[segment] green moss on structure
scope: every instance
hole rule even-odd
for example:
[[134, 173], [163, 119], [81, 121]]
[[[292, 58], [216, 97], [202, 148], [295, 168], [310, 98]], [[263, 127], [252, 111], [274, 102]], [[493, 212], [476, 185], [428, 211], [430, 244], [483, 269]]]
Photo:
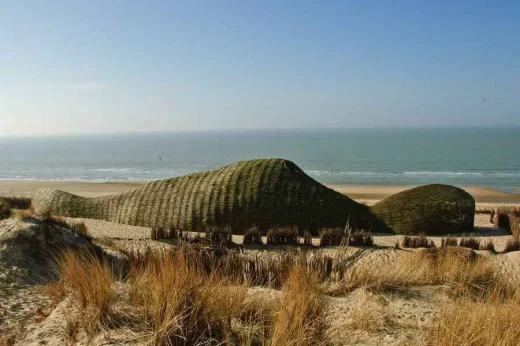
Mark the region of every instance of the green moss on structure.
[[291, 161], [280, 159], [259, 159], [238, 162], [213, 171], [198, 173], [176, 178], [152, 182], [127, 192], [114, 196], [94, 198], [85, 198], [52, 189], [41, 189], [35, 195], [33, 201], [37, 213], [49, 208], [55, 213], [66, 216], [99, 219], [133, 225], [152, 227], [175, 227], [182, 230], [201, 231], [211, 226], [230, 226], [234, 234], [257, 225], [264, 233], [273, 226], [298, 226], [301, 232], [308, 229], [316, 236], [320, 227], [344, 227], [348, 221], [353, 228], [377, 231], [388, 231], [384, 224], [375, 218], [367, 207], [319, 183], [310, 177]]
[[371, 207], [373, 214], [383, 221], [397, 234], [415, 234], [438, 235], [472, 231], [474, 226], [475, 202], [472, 196], [462, 189], [450, 185], [432, 184], [410, 189], [391, 196]]
[[292, 162], [284, 159], [259, 159], [234, 163], [216, 170], [198, 173], [176, 178], [156, 181], [117, 195], [97, 198], [85, 198], [52, 189], [40, 189], [32, 199], [37, 213], [50, 209], [57, 214], [71, 217], [90, 218], [148, 227], [172, 227], [184, 231], [203, 231], [213, 226], [230, 226], [233, 234], [239, 234], [252, 227], [258, 227], [264, 235], [273, 226], [297, 226], [301, 235], [307, 230], [316, 236], [322, 228], [344, 227], [348, 223], [355, 229], [377, 232], [395, 232], [399, 234], [445, 234], [473, 230], [475, 202], [469, 194], [458, 188], [446, 185], [428, 185], [408, 190], [392, 196], [369, 208], [315, 181]]

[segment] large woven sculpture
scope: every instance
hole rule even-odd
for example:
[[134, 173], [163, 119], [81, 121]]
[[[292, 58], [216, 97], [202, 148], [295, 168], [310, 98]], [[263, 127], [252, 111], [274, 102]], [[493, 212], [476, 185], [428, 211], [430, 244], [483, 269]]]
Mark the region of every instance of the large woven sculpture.
[[314, 235], [321, 227], [344, 227], [347, 221], [353, 228], [376, 231], [389, 231], [384, 224], [375, 218], [367, 207], [315, 181], [290, 161], [281, 159], [262, 159], [239, 162], [214, 170], [166, 180], [155, 181], [127, 192], [112, 196], [96, 198], [85, 198], [52, 189], [41, 189], [34, 195], [33, 202], [36, 212], [40, 213], [50, 208], [56, 214], [73, 217], [100, 219], [126, 224], [153, 227], [163, 226], [168, 227], [173, 226], [181, 230], [202, 231], [209, 226], [231, 226], [233, 233], [240, 233], [248, 227], [255, 225], [264, 231], [275, 225], [298, 225], [300, 230], [309, 229]]
[[388, 226], [397, 234], [418, 234], [437, 235], [472, 231], [474, 224], [475, 202], [472, 196], [462, 189], [450, 185], [432, 184], [410, 189], [391, 196], [371, 207], [372, 212], [379, 218], [385, 221]]

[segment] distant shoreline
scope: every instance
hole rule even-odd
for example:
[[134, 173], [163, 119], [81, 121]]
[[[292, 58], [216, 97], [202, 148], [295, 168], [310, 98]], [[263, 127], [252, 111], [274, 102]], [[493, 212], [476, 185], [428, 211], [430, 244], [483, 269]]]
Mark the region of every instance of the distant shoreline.
[[[71, 193], [86, 197], [97, 197], [120, 193], [130, 190], [148, 182], [149, 181], [121, 182], [86, 182], [51, 180], [0, 180], [0, 196], [20, 196], [31, 197], [39, 188], [56, 188]], [[353, 199], [370, 205], [391, 195], [413, 187], [414, 186], [390, 186], [360, 185], [330, 184], [325, 185], [348, 196]], [[471, 186], [461, 187], [472, 195], [478, 204], [516, 204], [520, 205], [520, 193], [516, 194], [500, 191], [489, 187]], [[520, 187], [514, 187], [513, 189], [520, 192]]]

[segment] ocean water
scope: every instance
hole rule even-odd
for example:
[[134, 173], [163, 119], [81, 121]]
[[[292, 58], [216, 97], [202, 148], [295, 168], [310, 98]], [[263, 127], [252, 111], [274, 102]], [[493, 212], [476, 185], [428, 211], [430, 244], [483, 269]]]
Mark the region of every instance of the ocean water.
[[469, 128], [463, 129], [352, 129], [189, 132], [150, 134], [100, 135], [60, 137], [0, 138], [0, 179], [40, 180], [47, 179], [101, 182], [116, 181], [150, 180], [178, 176], [219, 167], [239, 160], [268, 157], [282, 157], [293, 161], [315, 179], [324, 183], [364, 185], [415, 185], [431, 183], [445, 183], [461, 186], [470, 185], [487, 186], [509, 191], [520, 185], [520, 129], [500, 129]]

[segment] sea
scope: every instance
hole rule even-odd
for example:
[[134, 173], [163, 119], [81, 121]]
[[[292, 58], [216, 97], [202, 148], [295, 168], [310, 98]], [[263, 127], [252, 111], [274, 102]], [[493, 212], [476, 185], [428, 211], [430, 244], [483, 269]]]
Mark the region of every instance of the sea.
[[412, 186], [431, 183], [443, 183], [461, 186], [486, 186], [509, 192], [519, 193], [520, 179], [520, 128], [432, 128], [428, 129], [345, 129], [206, 131], [161, 133], [57, 136], [53, 137], [0, 137], [0, 180], [53, 180], [103, 182], [147, 181], [179, 176], [215, 168], [237, 161], [258, 158], [284, 158], [293, 161], [309, 175], [322, 183], [361, 185], [401, 185]]

